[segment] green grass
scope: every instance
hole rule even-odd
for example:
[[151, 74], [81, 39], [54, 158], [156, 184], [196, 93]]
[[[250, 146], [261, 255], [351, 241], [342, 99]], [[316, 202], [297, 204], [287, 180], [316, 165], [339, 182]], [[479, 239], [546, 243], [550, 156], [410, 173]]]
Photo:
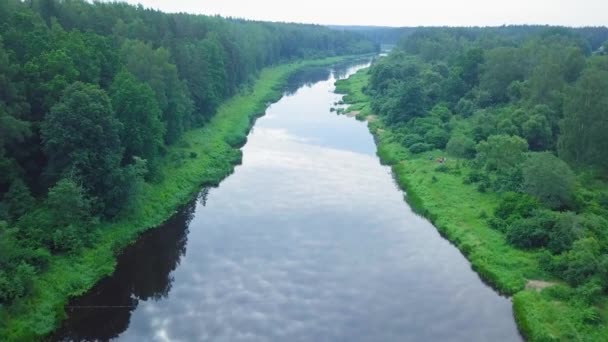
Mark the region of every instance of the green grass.
[[154, 184], [145, 184], [138, 194], [133, 208], [112, 223], [107, 223], [100, 227], [99, 236], [94, 246], [76, 255], [57, 256], [52, 258], [49, 269], [34, 279], [32, 294], [18, 301], [9, 308], [0, 308], [0, 341], [25, 341], [41, 339], [53, 331], [65, 316], [64, 307], [70, 297], [83, 294], [102, 278], [111, 274], [115, 270], [117, 254], [128, 245], [134, 242], [142, 231], [158, 226], [194, 197], [203, 185], [215, 185], [232, 172], [235, 164], [241, 162], [241, 151], [237, 148], [246, 142], [246, 137], [256, 117], [262, 115], [268, 104], [281, 98], [283, 86], [290, 74], [304, 67], [328, 65], [345, 59], [345, 56], [297, 62], [264, 69], [255, 83], [249, 90], [226, 101], [209, 123], [203, 127], [186, 133], [180, 142], [170, 148], [162, 163], [163, 180]]
[[[508, 244], [503, 234], [489, 227], [485, 217], [491, 216], [500, 199], [500, 194], [479, 192], [474, 185], [465, 184], [464, 178], [470, 171], [466, 163], [454, 158], [448, 158], [445, 172], [438, 171], [436, 158], [446, 155], [444, 151], [437, 150], [415, 155], [393, 139], [393, 135], [379, 119], [371, 120], [368, 125], [376, 139], [378, 155], [384, 164], [391, 165], [398, 183], [406, 193], [406, 200], [417, 212], [431, 220], [440, 233], [458, 247], [484, 281], [503, 294], [513, 295], [514, 313], [519, 329], [526, 338], [532, 341], [608, 341], [608, 301], [604, 297], [600, 306], [594, 307], [566, 298], [556, 297], [554, 289], [548, 288], [540, 292], [525, 289], [527, 280], [554, 280], [538, 266], [539, 252], [519, 250]], [[369, 97], [362, 92], [369, 76], [365, 68], [349, 78], [337, 82], [337, 90], [347, 94], [344, 101], [352, 106], [348, 111], [361, 110], [361, 117], [372, 116]], [[603, 323], [593, 324], [588, 321], [591, 309], [599, 312]]]
[[371, 114], [371, 108], [368, 96], [364, 94], [362, 90], [367, 84], [367, 79], [365, 71], [359, 72], [352, 76], [347, 80], [338, 80], [336, 83], [335, 93], [344, 94], [343, 101], [349, 104], [349, 111], [354, 112], [354, 111], [359, 112], [356, 118], [360, 120], [364, 119]]

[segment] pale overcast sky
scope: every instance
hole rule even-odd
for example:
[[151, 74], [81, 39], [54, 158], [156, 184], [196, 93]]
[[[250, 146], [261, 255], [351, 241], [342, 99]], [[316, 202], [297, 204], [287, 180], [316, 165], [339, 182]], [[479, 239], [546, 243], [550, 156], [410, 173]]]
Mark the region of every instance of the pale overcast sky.
[[461, 26], [476, 26], [512, 24], [545, 24], [575, 26], [608, 26], [608, 0], [424, 0], [305, 0], [299, 1], [279, 0], [126, 0], [131, 3], [141, 3], [146, 7], [150, 7], [168, 12], [182, 12], [228, 16], [261, 20], [350, 25], [407, 26], [429, 26], [438, 25]]

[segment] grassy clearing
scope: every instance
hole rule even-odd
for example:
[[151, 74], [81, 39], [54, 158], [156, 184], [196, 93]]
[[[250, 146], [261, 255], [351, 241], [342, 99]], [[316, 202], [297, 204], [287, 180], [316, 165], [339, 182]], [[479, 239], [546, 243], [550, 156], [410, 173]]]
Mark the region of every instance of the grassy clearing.
[[[538, 263], [539, 253], [516, 249], [507, 243], [503, 234], [489, 227], [485, 218], [492, 215], [500, 197], [497, 193], [480, 193], [475, 186], [464, 184], [464, 177], [471, 171], [463, 161], [449, 157], [445, 167], [439, 168], [435, 159], [446, 154], [439, 150], [413, 155], [404, 147], [394, 141], [391, 132], [378, 120], [370, 120], [369, 127], [377, 142], [377, 153], [384, 164], [390, 165], [401, 188], [407, 192], [406, 199], [417, 212], [431, 220], [443, 236], [455, 244], [467, 258], [481, 278], [503, 294], [513, 295], [514, 315], [521, 333], [530, 341], [608, 341], [608, 325], [593, 322], [593, 318], [600, 315], [600, 322], [608, 321], [608, 300], [604, 299], [600, 306], [594, 307], [578, 302], [566, 294], [572, 290], [564, 285], [550, 287], [538, 292], [532, 289], [525, 289], [526, 282], [530, 279], [556, 281], [540, 269]], [[350, 105], [348, 111], [360, 111], [358, 118], [371, 117], [370, 98], [362, 92], [369, 78], [365, 68], [347, 80], [338, 81], [336, 85], [339, 92], [347, 94], [344, 101]]]
[[234, 167], [241, 159], [241, 152], [238, 148], [246, 141], [246, 137], [256, 117], [262, 115], [268, 104], [281, 98], [283, 86], [289, 75], [303, 67], [329, 65], [345, 59], [345, 56], [287, 64], [265, 69], [251, 88], [224, 103], [210, 122], [205, 127], [188, 132], [179, 143], [169, 149], [162, 163], [163, 180], [154, 184], [144, 184], [132, 209], [114, 222], [104, 224], [99, 230], [99, 236], [95, 245], [79, 254], [54, 257], [48, 270], [34, 280], [32, 295], [16, 302], [10, 309], [0, 307], [0, 340], [9, 341], [38, 340], [51, 333], [65, 316], [64, 307], [69, 298], [83, 294], [102, 278], [111, 274], [116, 267], [116, 255], [124, 248], [135, 241], [140, 233], [162, 223], [196, 195], [202, 185], [215, 185], [232, 172]]

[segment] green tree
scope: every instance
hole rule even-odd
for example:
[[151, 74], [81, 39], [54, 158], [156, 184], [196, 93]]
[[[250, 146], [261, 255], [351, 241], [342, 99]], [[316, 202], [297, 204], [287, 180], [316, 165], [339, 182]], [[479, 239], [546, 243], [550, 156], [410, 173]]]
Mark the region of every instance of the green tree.
[[572, 200], [576, 179], [575, 174], [565, 162], [548, 152], [541, 152], [537, 153], [531, 153], [523, 165], [523, 173], [524, 179], [523, 188], [525, 192], [537, 198], [548, 207], [554, 209], [561, 209], [566, 208], [572, 205]]
[[122, 124], [120, 137], [122, 144], [125, 148], [124, 159], [125, 163], [132, 163], [134, 155], [148, 160], [148, 166], [154, 165], [157, 158], [163, 146], [164, 126], [161, 120], [161, 111], [158, 105], [153, 91], [148, 85], [138, 82], [133, 75], [125, 70], [117, 75], [110, 89], [110, 95], [116, 116]]
[[68, 179], [62, 179], [54, 186], [49, 191], [45, 204], [52, 220], [49, 228], [52, 239], [52, 249], [59, 252], [75, 250], [85, 245], [89, 242], [94, 221], [91, 215], [92, 209], [91, 201], [88, 199], [84, 189], [73, 181]]
[[448, 132], [440, 128], [433, 128], [425, 134], [424, 138], [427, 143], [432, 145], [436, 148], [441, 149], [445, 148], [450, 136]]
[[529, 149], [526, 141], [520, 137], [516, 136], [498, 135], [491, 136], [485, 141], [480, 142], [477, 146], [477, 157], [487, 171], [505, 171], [514, 167], [524, 161], [525, 157], [524, 153]]
[[492, 99], [496, 102], [502, 102], [508, 100], [507, 95], [507, 90], [511, 83], [515, 81], [519, 81], [525, 79], [525, 62], [523, 64], [521, 52], [517, 48], [509, 47], [499, 47], [488, 51], [485, 55], [485, 62], [482, 67], [482, 72], [480, 80], [480, 87], [488, 91]]
[[46, 172], [52, 181], [65, 177], [76, 177], [91, 194], [98, 197], [106, 208], [119, 206], [128, 199], [117, 199], [112, 194], [125, 184], [120, 182], [120, 163], [123, 153], [123, 148], [119, 138], [121, 124], [114, 116], [109, 99], [106, 93], [97, 86], [76, 82], [66, 89], [59, 103], [54, 106], [42, 125], [42, 135], [45, 153], [48, 157], [48, 166]]
[[528, 120], [523, 123], [522, 128], [523, 137], [527, 140], [531, 150], [540, 151], [550, 149], [553, 143], [552, 138], [552, 130], [549, 122], [545, 116], [540, 114], [536, 114], [529, 117]]
[[35, 201], [30, 192], [28, 188], [22, 180], [17, 177], [12, 183], [9, 188], [8, 192], [5, 194], [4, 199], [7, 205], [8, 217], [10, 221], [15, 221], [22, 216], [31, 209], [35, 205]]
[[474, 157], [476, 152], [476, 145], [473, 139], [470, 138], [463, 134], [454, 134], [450, 139], [447, 144], [446, 149], [449, 154], [456, 157], [470, 159]]
[[121, 55], [125, 62], [126, 69], [140, 81], [147, 83], [154, 90], [158, 104], [162, 111], [162, 120], [166, 126], [165, 142], [174, 143], [191, 124], [193, 120], [192, 116], [193, 106], [188, 88], [179, 78], [176, 66], [172, 64], [169, 50], [163, 48], [153, 49], [151, 45], [138, 41], [126, 40], [121, 47]]
[[606, 109], [608, 105], [608, 71], [591, 68], [585, 70], [580, 78], [572, 88], [567, 92], [564, 107], [564, 118], [559, 126], [561, 132], [558, 142], [559, 156], [576, 165], [591, 165], [601, 168], [606, 175], [608, 171], [608, 141], [605, 137], [608, 127], [608, 117]]
[[28, 98], [31, 99], [32, 120], [42, 120], [44, 116], [49, 110], [59, 99], [64, 90], [72, 83], [78, 79], [79, 73], [74, 64], [74, 62], [64, 50], [54, 50], [44, 53], [38, 57], [34, 58], [25, 64], [24, 71], [28, 81]]

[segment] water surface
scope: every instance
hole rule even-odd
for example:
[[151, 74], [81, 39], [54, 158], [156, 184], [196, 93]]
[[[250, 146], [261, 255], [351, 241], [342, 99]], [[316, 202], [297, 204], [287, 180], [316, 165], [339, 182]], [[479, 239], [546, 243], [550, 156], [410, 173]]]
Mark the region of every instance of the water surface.
[[268, 108], [265, 116], [257, 121], [243, 150], [243, 163], [218, 188], [204, 189], [198, 198], [163, 226], [147, 233], [121, 255], [116, 273], [99, 284], [88, 294], [71, 302], [68, 311], [69, 317], [54, 338], [68, 340], [115, 339], [125, 341], [519, 341], [509, 299], [500, 296], [482, 282], [459, 251], [440, 236], [430, 223], [412, 212], [394, 182], [389, 168], [379, 163], [373, 139], [364, 123], [330, 112], [330, 107], [342, 97], [333, 92], [335, 79], [353, 73], [358, 67], [308, 70], [293, 77], [284, 97]]

